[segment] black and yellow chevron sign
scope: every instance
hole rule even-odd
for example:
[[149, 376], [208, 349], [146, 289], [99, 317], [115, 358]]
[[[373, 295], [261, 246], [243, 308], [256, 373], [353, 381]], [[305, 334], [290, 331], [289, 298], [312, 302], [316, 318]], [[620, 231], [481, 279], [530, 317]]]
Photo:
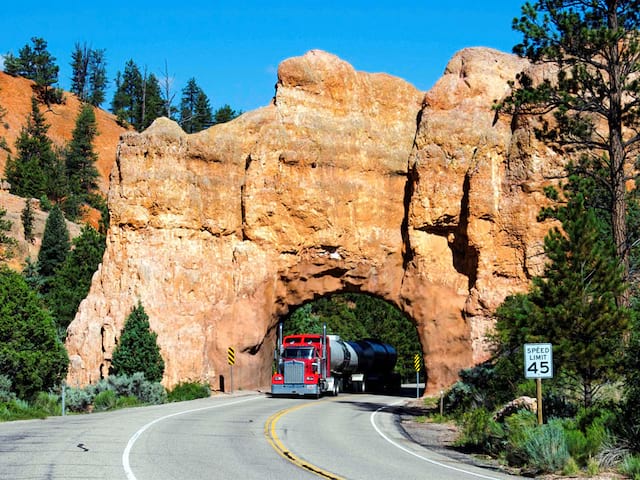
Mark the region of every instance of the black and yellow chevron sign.
[[228, 364], [232, 366], [235, 364], [235, 350], [233, 347], [229, 347], [227, 353]]
[[414, 359], [414, 363], [415, 371], [418, 372], [421, 370], [422, 364], [422, 359], [421, 355], [417, 354], [415, 354]]

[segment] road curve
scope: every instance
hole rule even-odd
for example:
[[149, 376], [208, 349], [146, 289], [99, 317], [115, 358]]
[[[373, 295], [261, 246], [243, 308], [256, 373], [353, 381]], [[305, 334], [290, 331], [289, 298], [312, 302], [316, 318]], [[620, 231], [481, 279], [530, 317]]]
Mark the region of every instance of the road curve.
[[294, 408], [279, 419], [276, 431], [282, 444], [289, 446], [292, 455], [323, 472], [322, 478], [332, 478], [336, 480], [393, 479], [400, 478], [404, 480], [428, 478], [432, 480], [502, 480], [517, 478], [463, 464], [429, 450], [409, 440], [399, 425], [398, 417], [393, 407], [405, 402], [407, 398], [367, 395], [342, 395], [336, 398], [328, 398], [304, 408]]
[[82, 415], [74, 415], [43, 420], [0, 423], [0, 479], [13, 480], [41, 479], [61, 480], [78, 479], [141, 480], [233, 478], [248, 480], [333, 478], [337, 480], [415, 478], [438, 480], [503, 480], [508, 477], [459, 464], [448, 458], [436, 454], [408, 440], [400, 428], [392, 405], [407, 399], [369, 395], [343, 395], [318, 400], [271, 398], [262, 394], [244, 393], [238, 396], [221, 395], [195, 401]]

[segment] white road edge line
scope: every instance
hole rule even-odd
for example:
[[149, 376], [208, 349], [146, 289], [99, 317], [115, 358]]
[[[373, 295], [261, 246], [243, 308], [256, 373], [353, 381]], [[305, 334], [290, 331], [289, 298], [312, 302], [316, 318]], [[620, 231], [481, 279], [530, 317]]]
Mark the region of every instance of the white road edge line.
[[169, 418], [200, 411], [238, 404], [263, 397], [259, 396], [252, 396], [252, 397], [230, 402], [218, 404], [211, 406], [188, 410], [175, 413], [158, 418], [148, 423], [142, 427], [130, 437], [126, 447], [123, 452], [122, 457], [122, 464], [128, 480], [137, 480], [137, 479], [130, 467], [129, 456], [134, 445], [137, 440], [147, 429], [153, 425]]
[[487, 476], [441, 463], [442, 462], [435, 461], [413, 452], [399, 444], [385, 435], [375, 423], [375, 416], [381, 411], [404, 402], [404, 399], [389, 405], [378, 408], [377, 410], [370, 415], [370, 421], [373, 427], [382, 438], [397, 448], [411, 455], [434, 465], [457, 472], [488, 480], [501, 480], [496, 477]]

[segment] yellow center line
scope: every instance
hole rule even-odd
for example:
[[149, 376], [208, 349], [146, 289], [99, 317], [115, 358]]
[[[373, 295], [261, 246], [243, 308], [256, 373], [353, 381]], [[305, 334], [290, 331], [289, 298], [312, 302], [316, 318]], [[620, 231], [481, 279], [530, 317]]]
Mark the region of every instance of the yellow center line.
[[287, 414], [300, 409], [317, 404], [317, 402], [303, 404], [279, 411], [268, 418], [265, 424], [264, 433], [267, 440], [278, 454], [295, 465], [312, 473], [322, 478], [333, 480], [346, 480], [341, 477], [320, 468], [294, 455], [280, 440], [276, 433], [276, 426], [278, 421]]

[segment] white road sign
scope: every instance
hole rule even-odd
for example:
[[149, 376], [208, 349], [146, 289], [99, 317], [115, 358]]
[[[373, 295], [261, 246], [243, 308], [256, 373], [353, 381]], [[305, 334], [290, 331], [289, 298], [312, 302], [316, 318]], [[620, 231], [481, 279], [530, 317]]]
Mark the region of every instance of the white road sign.
[[524, 362], [525, 378], [553, 378], [553, 359], [552, 344], [548, 343], [538, 343], [534, 344], [524, 344]]

